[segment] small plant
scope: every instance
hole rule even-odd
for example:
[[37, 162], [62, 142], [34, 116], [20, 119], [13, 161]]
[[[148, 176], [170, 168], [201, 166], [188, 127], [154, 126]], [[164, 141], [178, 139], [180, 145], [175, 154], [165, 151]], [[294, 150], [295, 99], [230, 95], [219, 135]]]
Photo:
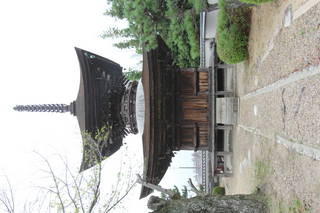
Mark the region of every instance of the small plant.
[[258, 5], [264, 3], [274, 1], [272, 0], [239, 0], [242, 2], [250, 4], [257, 4]]
[[260, 182], [264, 180], [269, 173], [270, 172], [270, 168], [264, 161], [258, 160], [260, 161], [256, 161], [255, 164], [254, 171], [256, 179]]
[[305, 30], [301, 29], [303, 30], [300, 30], [300, 34], [301, 36], [305, 35]]
[[306, 213], [310, 212], [308, 207], [302, 203], [299, 199], [296, 199], [292, 201], [288, 209], [288, 212], [291, 213]]
[[215, 187], [214, 187], [212, 191], [212, 195], [225, 195], [225, 188], [223, 187], [217, 186]]
[[200, 184], [198, 188], [199, 188], [199, 191], [204, 193], [205, 192], [205, 188], [203, 184]]

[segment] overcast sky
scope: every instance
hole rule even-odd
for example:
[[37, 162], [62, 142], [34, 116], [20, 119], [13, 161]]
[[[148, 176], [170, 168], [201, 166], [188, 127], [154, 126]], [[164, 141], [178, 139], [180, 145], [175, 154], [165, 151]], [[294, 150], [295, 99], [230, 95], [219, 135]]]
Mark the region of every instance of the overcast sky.
[[[21, 113], [13, 111], [12, 107], [18, 104], [40, 104], [61, 103], [68, 104], [76, 98], [79, 86], [80, 70], [74, 47], [78, 47], [95, 53], [115, 61], [125, 68], [134, 67], [141, 59], [135, 55], [133, 51], [125, 51], [114, 48], [110, 39], [106, 40], [101, 39], [99, 35], [110, 26], [122, 26], [124, 24], [102, 15], [107, 6], [105, 0], [57, 0], [53, 1], [43, 0], [16, 0], [14, 1], [0, 1], [0, 68], [1, 72], [0, 85], [1, 98], [0, 111], [1, 120], [0, 127], [2, 133], [0, 155], [0, 175], [7, 175], [11, 181], [17, 197], [28, 194], [28, 190], [42, 177], [40, 170], [43, 166], [40, 159], [34, 152], [38, 152], [53, 160], [57, 153], [68, 158], [69, 163], [73, 165], [75, 169], [79, 167], [82, 155], [81, 150], [81, 136], [76, 118], [69, 114], [39, 113]], [[106, 182], [113, 183], [121, 157], [127, 152], [131, 162], [138, 162], [142, 165], [142, 153], [141, 136], [131, 136], [126, 138], [127, 148], [113, 156], [105, 163], [107, 178]], [[192, 166], [187, 158], [191, 154], [183, 154], [174, 161], [178, 162], [164, 180], [165, 187], [169, 186], [190, 176], [190, 171], [177, 171], [178, 166]], [[129, 208], [122, 212], [136, 212], [131, 205], [140, 206], [140, 212], [147, 212], [145, 201], [138, 201], [139, 186], [127, 201]]]

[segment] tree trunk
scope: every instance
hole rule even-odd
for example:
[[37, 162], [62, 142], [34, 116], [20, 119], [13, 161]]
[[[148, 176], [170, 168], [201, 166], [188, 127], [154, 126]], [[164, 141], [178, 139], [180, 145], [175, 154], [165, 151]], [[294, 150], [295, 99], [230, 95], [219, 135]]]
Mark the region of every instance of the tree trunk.
[[254, 195], [229, 195], [227, 196], [214, 196], [196, 197], [188, 199], [169, 200], [166, 205], [162, 208], [153, 212], [155, 213], [165, 213], [163, 212], [170, 213], [266, 213], [266, 207], [265, 203], [260, 200]]

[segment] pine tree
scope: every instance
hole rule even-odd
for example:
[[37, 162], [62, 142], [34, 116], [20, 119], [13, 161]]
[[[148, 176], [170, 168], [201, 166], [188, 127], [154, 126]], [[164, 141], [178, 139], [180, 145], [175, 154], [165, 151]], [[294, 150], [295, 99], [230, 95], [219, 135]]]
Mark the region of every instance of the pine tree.
[[127, 48], [135, 48], [138, 53], [142, 53], [142, 50], [147, 51], [151, 50], [157, 47], [157, 37], [160, 36], [164, 41], [172, 52], [174, 58], [174, 62], [181, 67], [196, 67], [199, 63], [199, 38], [198, 25], [199, 13], [204, 5], [193, 0], [192, 1], [188, 0], [180, 1], [182, 0], [108, 0], [110, 7], [105, 14], [118, 19], [126, 19], [128, 22], [128, 27], [124, 29], [110, 28], [101, 36], [104, 38], [112, 37], [113, 38], [124, 38], [120, 42], [116, 43], [115, 46], [122, 49]]

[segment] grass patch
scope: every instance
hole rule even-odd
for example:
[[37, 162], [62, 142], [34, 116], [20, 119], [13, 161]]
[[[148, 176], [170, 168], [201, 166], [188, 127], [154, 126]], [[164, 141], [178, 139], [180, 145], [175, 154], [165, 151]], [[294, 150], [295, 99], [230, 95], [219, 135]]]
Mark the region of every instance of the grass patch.
[[270, 196], [266, 196], [266, 200], [268, 211], [268, 212], [279, 213], [288, 213], [287, 206], [282, 199], [276, 196], [271, 195], [273, 196], [268, 195]]
[[271, 198], [269, 195], [266, 199], [270, 202], [267, 202], [267, 204], [268, 212], [281, 213], [311, 213], [310, 205], [308, 205], [303, 202], [299, 199], [295, 199], [288, 203], [278, 197], [274, 197], [273, 194]]
[[256, 161], [254, 167], [254, 173], [256, 180], [260, 183], [264, 182], [264, 181], [270, 173], [270, 166], [265, 163], [264, 161], [260, 160], [258, 161]]
[[218, 16], [217, 33], [217, 52], [220, 59], [226, 63], [231, 64], [235, 64], [247, 59], [248, 55], [248, 44], [250, 27], [251, 13], [250, 8], [244, 8], [246, 7], [232, 9], [226, 8], [226, 4], [224, 0], [219, 0], [219, 8], [220, 8]]
[[294, 199], [296, 200], [293, 200], [290, 204], [288, 208], [288, 212], [291, 213], [308, 213], [310, 212], [309, 207], [305, 206], [303, 202], [298, 199]]
[[239, 0], [242, 2], [250, 4], [259, 4], [257, 5], [264, 3], [274, 1], [272, 0]]
[[217, 186], [215, 187], [214, 187], [212, 191], [212, 195], [225, 195], [225, 188], [223, 187]]

